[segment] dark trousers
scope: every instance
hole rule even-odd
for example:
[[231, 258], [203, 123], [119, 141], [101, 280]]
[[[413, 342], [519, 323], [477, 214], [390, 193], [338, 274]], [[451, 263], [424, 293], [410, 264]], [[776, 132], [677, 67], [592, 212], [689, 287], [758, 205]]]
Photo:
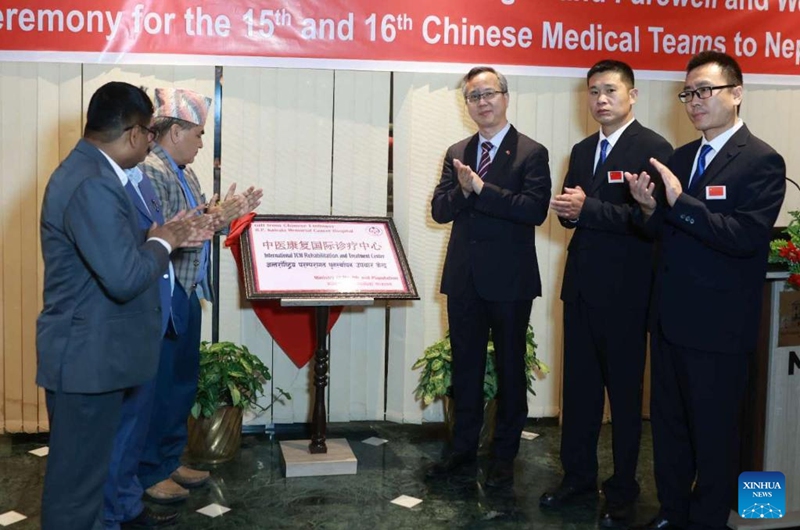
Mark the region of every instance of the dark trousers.
[[652, 338], [651, 349], [652, 382], [651, 407], [651, 420], [653, 435], [655, 476], [662, 515], [675, 523], [692, 529], [725, 528], [733, 500], [734, 485], [737, 479], [739, 448], [738, 425], [747, 378], [747, 355], [734, 355], [696, 350], [669, 343], [659, 329]]
[[45, 475], [42, 501], [41, 526], [42, 530], [102, 530], [103, 485], [107, 477], [115, 433], [119, 422], [124, 390], [98, 394], [75, 394], [46, 390], [46, 401], [50, 425], [49, 452]]
[[612, 417], [612, 446], [615, 474], [602, 484], [606, 498], [613, 502], [630, 502], [639, 495], [639, 486], [636, 480], [636, 471], [640, 445], [642, 419], [642, 386], [646, 355], [646, 313], [645, 309], [591, 307], [581, 298], [564, 304], [564, 364], [561, 460], [565, 475], [563, 483], [579, 487], [596, 483], [598, 471], [597, 449], [605, 402], [605, 390], [608, 394]]
[[114, 530], [120, 528], [120, 523], [132, 520], [141, 513], [144, 508], [142, 500], [143, 489], [137, 475], [138, 469], [150, 422], [155, 393], [155, 378], [142, 385], [126, 390], [121, 410], [121, 419], [115, 436], [108, 476], [104, 488], [104, 522], [106, 530]]
[[453, 451], [473, 454], [477, 451], [484, 407], [483, 386], [489, 334], [490, 329], [495, 349], [498, 380], [496, 429], [492, 449], [493, 458], [512, 461], [518, 452], [521, 433], [528, 413], [526, 369], [524, 358], [526, 346], [526, 332], [532, 306], [532, 300], [497, 302], [484, 300], [477, 297], [449, 297], [447, 303], [453, 359], [452, 384], [455, 409], [455, 420], [453, 438]]
[[197, 295], [193, 292], [189, 298], [189, 304], [186, 332], [173, 337], [165, 337], [163, 341], [158, 371], [156, 379], [154, 404], [144, 449], [139, 467], [139, 479], [143, 488], [147, 488], [169, 477], [180, 465], [180, 459], [188, 441], [187, 422], [197, 391], [199, 368], [199, 350], [202, 313]]

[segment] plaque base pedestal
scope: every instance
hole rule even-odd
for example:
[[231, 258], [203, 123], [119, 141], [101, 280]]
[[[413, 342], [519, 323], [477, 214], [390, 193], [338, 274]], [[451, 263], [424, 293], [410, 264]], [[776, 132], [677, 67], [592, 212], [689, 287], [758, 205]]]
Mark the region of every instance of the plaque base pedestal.
[[326, 439], [327, 453], [313, 454], [309, 451], [310, 440], [293, 440], [280, 442], [281, 450], [285, 464], [286, 478], [313, 476], [347, 475], [357, 473], [357, 460], [346, 439]]

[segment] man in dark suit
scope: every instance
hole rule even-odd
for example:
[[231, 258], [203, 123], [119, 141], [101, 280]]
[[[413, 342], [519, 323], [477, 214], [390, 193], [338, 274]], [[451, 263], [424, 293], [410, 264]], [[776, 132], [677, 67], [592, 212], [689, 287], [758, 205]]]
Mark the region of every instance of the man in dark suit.
[[432, 197], [432, 218], [439, 223], [453, 222], [442, 278], [441, 292], [447, 295], [448, 318], [453, 355], [453, 396], [455, 403], [455, 422], [452, 446], [443, 459], [428, 470], [429, 478], [447, 475], [474, 462], [483, 418], [483, 385], [489, 333], [494, 343], [499, 386], [496, 430], [492, 450], [492, 461], [486, 483], [489, 487], [513, 484], [513, 461], [518, 451], [521, 433], [527, 416], [527, 385], [525, 361], [526, 335], [533, 299], [542, 294], [535, 245], [535, 230], [546, 218], [551, 189], [547, 148], [520, 133], [507, 121], [508, 85], [504, 76], [489, 67], [475, 67], [463, 78], [462, 89], [469, 114], [478, 127], [478, 133], [451, 146], [446, 153], [441, 178]]
[[573, 146], [563, 192], [550, 202], [564, 228], [575, 230], [569, 246], [561, 294], [564, 305], [564, 364], [561, 457], [565, 477], [559, 487], [542, 495], [540, 505], [557, 508], [583, 494], [597, 491], [597, 443], [602, 420], [606, 389], [611, 403], [614, 473], [602, 486], [607, 501], [599, 521], [606, 527], [623, 523], [640, 491], [635, 475], [641, 437], [642, 383], [646, 354], [646, 316], [652, 278], [652, 241], [632, 222], [631, 213], [636, 204], [624, 179], [623, 172], [638, 173], [650, 167], [649, 158], [668, 159], [673, 149], [663, 137], [641, 125], [634, 117], [633, 107], [638, 96], [632, 69], [621, 61], [605, 60], [597, 63], [587, 72], [588, 108], [601, 130]]
[[785, 195], [785, 163], [780, 154], [750, 133], [737, 114], [743, 98], [742, 73], [734, 58], [720, 52], [707, 51], [694, 56], [688, 63], [684, 90], [679, 95], [691, 122], [704, 136], [676, 150], [666, 166], [655, 160], [651, 161], [662, 179], [664, 192], [655, 195], [648, 173], [626, 175], [640, 208], [638, 214], [644, 226], [661, 236], [651, 313], [652, 396], [651, 405], [656, 486], [661, 507], [659, 514], [646, 528], [724, 529], [732, 505], [738, 458], [738, 421], [747, 378], [748, 357], [755, 350], [761, 307], [761, 295], [766, 269], [771, 229], [778, 215]]
[[102, 528], [103, 483], [107, 477], [111, 452], [125, 391], [154, 377], [158, 359], [161, 318], [157, 280], [167, 269], [170, 249], [211, 237], [202, 218], [182, 219], [145, 232], [139, 228], [136, 210], [125, 192], [126, 170], [133, 167], [145, 158], [153, 137], [149, 130], [154, 107], [144, 91], [126, 83], [107, 83], [91, 97], [83, 139], [53, 173], [46, 188], [41, 215], [41, 240], [45, 269], [44, 306], [37, 323], [38, 384], [45, 388], [51, 435], [42, 505], [42, 529], [47, 530], [84, 530]]

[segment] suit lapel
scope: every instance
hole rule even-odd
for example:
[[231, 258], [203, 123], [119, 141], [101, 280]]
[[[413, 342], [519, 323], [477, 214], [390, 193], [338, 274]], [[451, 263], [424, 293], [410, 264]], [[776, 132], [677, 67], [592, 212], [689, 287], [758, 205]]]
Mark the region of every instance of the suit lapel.
[[576, 164], [579, 166], [575, 168], [578, 176], [576, 184], [580, 186], [589, 195], [595, 183], [594, 162], [594, 157], [599, 139], [599, 132], [592, 135], [590, 139], [577, 147], [580, 151], [575, 153]]
[[147, 176], [145, 176], [139, 185], [139, 189], [146, 203], [151, 215], [151, 219], [155, 221], [160, 225], [164, 224], [163, 214], [161, 210], [161, 204], [158, 199], [157, 194], [152, 184]]
[[746, 146], [747, 140], [750, 134], [748, 129], [743, 125], [723, 146], [713, 159], [694, 188], [692, 195], [699, 198], [704, 199], [705, 187], [716, 178], [725, 167], [738, 156], [742, 149]]
[[142, 201], [144, 200], [137, 193], [133, 183], [129, 180], [125, 187], [126, 191], [128, 194], [133, 204], [140, 213], [153, 222], [153, 218], [149, 210]]
[[[464, 152], [464, 160], [461, 160], [462, 163], [471, 167], [477, 173], [478, 169], [477, 164], [477, 152], [479, 140], [479, 135], [475, 134], [466, 145]], [[454, 169], [454, 176], [457, 182], [458, 179], [456, 171]]]

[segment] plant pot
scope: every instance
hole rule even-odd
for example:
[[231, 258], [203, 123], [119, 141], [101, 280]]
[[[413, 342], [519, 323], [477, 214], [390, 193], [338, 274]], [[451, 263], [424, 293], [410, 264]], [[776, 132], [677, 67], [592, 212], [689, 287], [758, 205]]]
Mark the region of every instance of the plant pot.
[[[479, 443], [478, 454], [489, 454], [494, 436], [495, 431], [497, 407], [497, 403], [495, 399], [484, 402], [484, 419], [479, 438]], [[448, 441], [452, 443], [455, 420], [455, 404], [453, 399], [449, 397], [444, 397], [444, 419], [447, 430]]]
[[192, 461], [210, 464], [218, 464], [232, 460], [236, 455], [239, 449], [241, 441], [243, 408], [228, 406], [219, 408], [212, 417], [196, 419], [190, 415], [188, 422], [188, 442], [187, 446], [188, 456]]

